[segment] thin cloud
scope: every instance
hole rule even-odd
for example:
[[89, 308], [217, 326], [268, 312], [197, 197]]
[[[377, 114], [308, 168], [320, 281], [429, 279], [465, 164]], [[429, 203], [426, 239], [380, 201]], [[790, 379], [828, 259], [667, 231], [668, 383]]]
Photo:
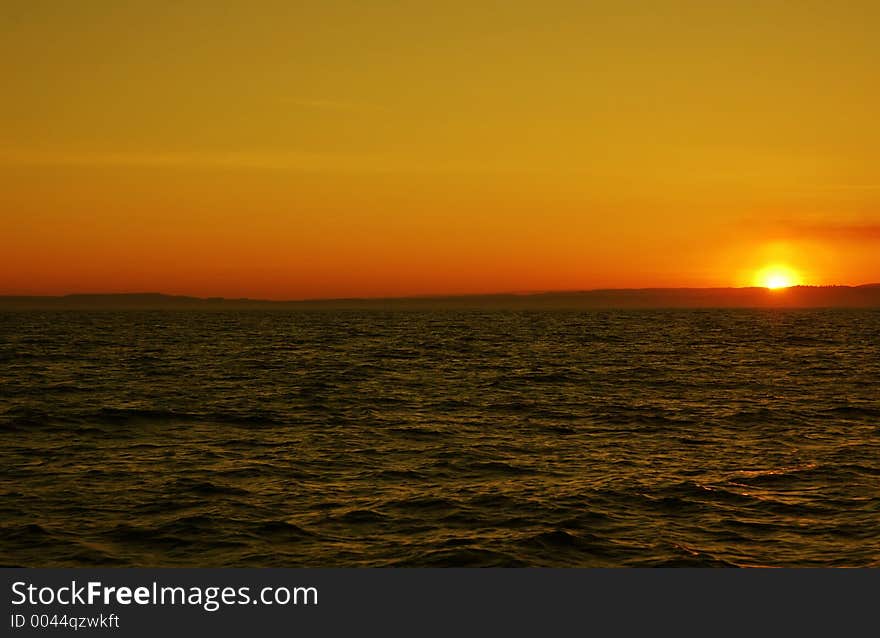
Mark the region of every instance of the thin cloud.
[[875, 222], [861, 223], [819, 222], [821, 223], [798, 224], [793, 227], [794, 232], [800, 236], [807, 238], [847, 240], [848, 241], [873, 241], [880, 240], [880, 223]]
[[795, 240], [817, 240], [850, 242], [873, 241], [880, 241], [880, 221], [869, 220], [865, 221], [783, 220], [761, 224], [753, 220], [745, 222], [764, 233], [768, 230], [785, 238]]
[[282, 103], [306, 109], [346, 112], [387, 112], [387, 109], [376, 105], [357, 102], [352, 102], [332, 100], [292, 98], [281, 98]]
[[426, 174], [512, 174], [536, 173], [533, 169], [512, 165], [497, 165], [493, 159], [485, 161], [475, 158], [464, 161], [443, 162], [402, 153], [286, 152], [258, 151], [75, 151], [42, 151], [0, 148], [0, 167], [102, 167], [176, 169], [208, 168], [254, 170], [345, 172], [385, 174], [389, 173]]
[[835, 184], [833, 185], [829, 185], [824, 187], [825, 190], [836, 191], [847, 191], [851, 190], [858, 191], [869, 191], [880, 190], [880, 184]]
[[381, 170], [389, 168], [387, 159], [376, 155], [356, 154], [289, 152], [283, 153], [261, 152], [105, 152], [56, 152], [7, 149], [0, 151], [0, 164], [20, 166], [60, 166], [75, 167], [106, 166], [154, 168], [182, 168], [193, 167], [286, 170]]

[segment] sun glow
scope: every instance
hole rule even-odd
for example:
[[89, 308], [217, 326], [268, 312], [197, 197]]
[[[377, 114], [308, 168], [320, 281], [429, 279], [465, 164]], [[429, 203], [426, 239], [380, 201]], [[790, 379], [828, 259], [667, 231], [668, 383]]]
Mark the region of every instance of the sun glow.
[[764, 268], [757, 272], [755, 278], [755, 286], [764, 287], [770, 289], [779, 289], [799, 285], [803, 282], [798, 272], [787, 266], [783, 265], [772, 265]]

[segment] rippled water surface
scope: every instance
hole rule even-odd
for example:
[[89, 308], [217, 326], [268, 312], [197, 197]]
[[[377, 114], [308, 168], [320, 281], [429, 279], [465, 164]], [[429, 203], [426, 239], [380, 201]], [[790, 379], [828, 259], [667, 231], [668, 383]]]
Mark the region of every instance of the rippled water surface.
[[880, 311], [709, 311], [563, 313], [197, 312], [0, 313], [0, 565], [333, 566], [437, 565], [441, 566], [880, 565]]

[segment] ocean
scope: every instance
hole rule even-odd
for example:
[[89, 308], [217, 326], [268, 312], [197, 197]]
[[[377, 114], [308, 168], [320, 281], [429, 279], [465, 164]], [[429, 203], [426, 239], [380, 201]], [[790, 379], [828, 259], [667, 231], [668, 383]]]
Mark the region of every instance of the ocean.
[[7, 566], [612, 566], [880, 566], [880, 310], [646, 310], [572, 312], [190, 311], [0, 312], [0, 564]]

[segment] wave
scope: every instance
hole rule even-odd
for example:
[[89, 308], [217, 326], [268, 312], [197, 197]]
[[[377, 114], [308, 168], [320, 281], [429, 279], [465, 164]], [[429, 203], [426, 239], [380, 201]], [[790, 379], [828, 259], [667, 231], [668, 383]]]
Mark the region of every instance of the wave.
[[0, 562], [30, 565], [307, 566], [348, 565], [583, 566], [876, 565], [880, 511], [880, 385], [880, 313], [790, 312], [416, 313], [137, 313], [123, 314], [0, 315], [0, 457], [8, 479], [0, 495]]

